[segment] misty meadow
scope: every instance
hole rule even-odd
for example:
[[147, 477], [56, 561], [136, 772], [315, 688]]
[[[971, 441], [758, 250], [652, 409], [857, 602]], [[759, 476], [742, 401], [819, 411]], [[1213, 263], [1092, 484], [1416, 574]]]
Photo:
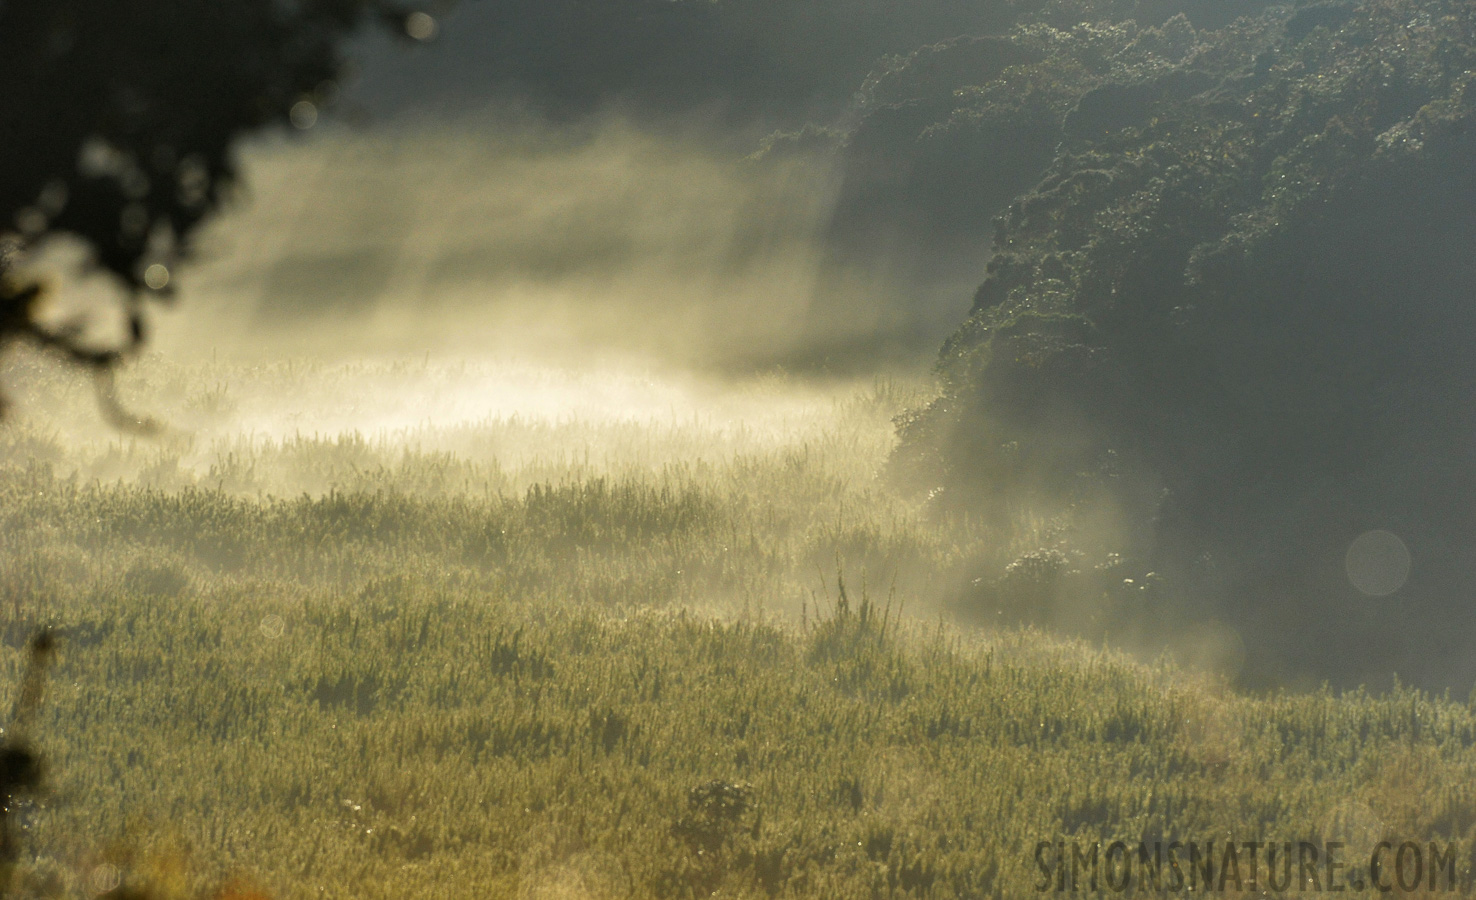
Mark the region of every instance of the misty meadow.
[[[1466, 895], [1476, 878], [1475, 421], [1473, 411], [1476, 6], [1458, 1], [1062, 0], [964, 3], [845, 0], [468, 0], [398, 7], [372, 0], [155, 4], [59, 0], [0, 9], [0, 393], [0, 680], [16, 694], [0, 747], [0, 892], [23, 897], [1012, 898], [1054, 893]], [[1215, 848], [1202, 885], [1136, 848]]]

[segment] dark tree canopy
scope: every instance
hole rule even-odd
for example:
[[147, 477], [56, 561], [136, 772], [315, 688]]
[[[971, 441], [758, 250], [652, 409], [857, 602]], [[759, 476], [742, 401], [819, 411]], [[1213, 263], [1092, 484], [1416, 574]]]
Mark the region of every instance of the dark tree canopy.
[[[1207, 30], [1179, 17], [1147, 29], [1134, 22], [1018, 26], [996, 46], [939, 48], [932, 59], [905, 59], [873, 89], [903, 88], [923, 63], [950, 73], [925, 126], [913, 125], [913, 178], [939, 178], [992, 155], [1024, 189], [998, 220], [989, 269], [970, 316], [941, 354], [942, 397], [905, 421], [896, 471], [933, 495], [936, 506], [1009, 521], [1022, 514], [1060, 518], [1033, 554], [979, 574], [976, 602], [1033, 607], [1025, 614], [1110, 632], [1110, 623], [1185, 622], [1197, 616], [1227, 619], [1242, 631], [1258, 678], [1306, 675], [1355, 683], [1382, 673], [1476, 672], [1466, 650], [1476, 622], [1465, 603], [1476, 530], [1476, 417], [1472, 411], [1476, 277], [1468, 252], [1476, 232], [1476, 7], [1451, 0], [1371, 0], [1277, 7]], [[1358, 534], [1377, 527], [1401, 534], [1418, 562], [1398, 604], [1358, 595], [1344, 575], [1345, 553]], [[948, 55], [982, 58], [970, 74], [949, 70]], [[995, 153], [997, 147], [1037, 148], [1022, 159]]]
[[416, 13], [382, 0], [185, 0], [166, 3], [124, 3], [111, 0], [0, 0], [0, 189], [0, 231], [11, 253], [33, 247], [52, 235], [67, 234], [83, 241], [97, 267], [115, 277], [130, 297], [130, 337], [122, 346], [84, 347], [75, 335], [43, 330], [33, 318], [39, 288], [7, 276], [0, 256], [0, 343], [26, 338], [61, 350], [82, 362], [104, 368], [144, 341], [143, 297], [167, 290], [169, 268], [188, 255], [195, 229], [217, 209], [236, 178], [231, 150], [237, 137], [278, 124], [306, 124], [336, 95], [344, 40], [365, 21], [380, 21], [401, 34], [417, 31]]

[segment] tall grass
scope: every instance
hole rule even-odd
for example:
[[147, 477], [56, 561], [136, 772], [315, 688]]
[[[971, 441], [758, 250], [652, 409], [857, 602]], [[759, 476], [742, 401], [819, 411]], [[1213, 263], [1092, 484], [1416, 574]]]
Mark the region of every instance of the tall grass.
[[[478, 413], [459, 423], [374, 432], [233, 436], [225, 425], [164, 444], [52, 439], [37, 416], [8, 428], [0, 482], [1, 677], [20, 678], [25, 638], [44, 623], [61, 639], [52, 692], [34, 728], [49, 765], [49, 793], [24, 816], [29, 850], [18, 876], [32, 895], [94, 895], [100, 871], [182, 897], [243, 877], [275, 897], [1019, 897], [1035, 893], [1037, 840], [1471, 838], [1476, 822], [1476, 717], [1468, 704], [1413, 692], [1244, 696], [1215, 678], [1017, 629], [961, 630], [943, 622], [933, 602], [963, 576], [988, 535], [933, 526], [875, 479], [890, 442], [889, 418], [905, 398], [886, 386], [834, 399], [815, 396], [758, 425], [734, 415], [576, 418]], [[208, 403], [223, 409], [251, 405], [251, 383], [331, 396], [337, 379], [393, 382], [393, 370], [237, 372], [224, 368], [175, 379], [208, 385]], [[69, 388], [31, 384], [32, 397]]]

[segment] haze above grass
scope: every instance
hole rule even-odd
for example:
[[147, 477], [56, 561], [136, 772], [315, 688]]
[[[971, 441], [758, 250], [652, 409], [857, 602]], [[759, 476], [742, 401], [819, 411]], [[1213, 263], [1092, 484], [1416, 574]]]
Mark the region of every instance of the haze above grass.
[[147, 442], [95, 429], [86, 385], [73, 372], [15, 364], [6, 376], [23, 402], [0, 451], [0, 575], [7, 622], [0, 675], [18, 677], [21, 644], [38, 624], [58, 627], [64, 646], [37, 734], [51, 767], [51, 791], [30, 815], [26, 888], [41, 896], [71, 896], [106, 876], [185, 895], [236, 877], [282, 897], [935, 897], [1026, 896], [1041, 879], [1032, 854], [1037, 840], [1345, 839], [1356, 855], [1386, 836], [1467, 840], [1473, 827], [1476, 721], [1467, 705], [1414, 692], [1240, 696], [1213, 673], [1122, 656], [1011, 627], [959, 630], [938, 604], [1001, 535], [928, 523], [876, 478], [894, 439], [890, 418], [919, 392], [898, 382], [819, 384], [775, 376], [739, 383], [490, 364], [374, 363], [174, 364], [153, 360], [128, 373], [127, 396], [172, 425], [165, 438]]

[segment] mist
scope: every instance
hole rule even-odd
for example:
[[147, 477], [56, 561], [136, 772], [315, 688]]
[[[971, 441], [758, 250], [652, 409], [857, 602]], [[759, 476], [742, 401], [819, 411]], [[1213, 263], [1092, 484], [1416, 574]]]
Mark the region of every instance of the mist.
[[363, 134], [332, 128], [304, 139], [263, 142], [244, 151], [247, 193], [201, 238], [199, 260], [178, 276], [190, 303], [158, 317], [158, 350], [171, 357], [306, 354], [322, 358], [426, 353], [567, 361], [612, 358], [711, 371], [782, 367], [843, 372], [919, 369], [967, 308], [971, 279], [956, 276], [945, 283], [903, 282], [904, 267], [875, 264], [863, 273], [849, 272], [825, 244], [840, 185], [833, 159], [820, 155], [760, 161], [734, 158], [697, 136], [650, 135], [615, 117], [566, 129], [520, 121], [404, 125]]
[[[1120, 448], [1155, 435], [1153, 396], [1173, 404], [1196, 360], [1160, 352], [1172, 339], [1153, 332], [1142, 351], [1151, 378], [1059, 385], [1035, 373], [979, 378], [970, 358], [1013, 359], [1025, 368], [1084, 344], [1053, 274], [1027, 279], [1017, 261], [1029, 254], [990, 241], [990, 227], [1029, 233], [1029, 210], [1072, 197], [1049, 167], [1088, 165], [1060, 149], [1130, 108], [1089, 78], [1069, 108], [1003, 104], [1021, 70], [1060, 63], [1061, 52], [1026, 30], [1011, 36], [947, 40], [877, 63], [853, 95], [826, 101], [827, 126], [767, 133], [819, 108], [801, 100], [710, 78], [681, 99], [658, 91], [660, 79], [527, 85], [510, 76], [450, 78], [446, 71], [477, 71], [466, 43], [399, 54], [369, 45], [360, 78], [310, 126], [240, 146], [241, 190], [197, 240], [194, 260], [171, 276], [185, 302], [154, 313], [152, 350], [184, 366], [263, 366], [287, 358], [337, 374], [271, 387], [218, 370], [231, 410], [201, 420], [197, 390], [137, 391], [140, 410], [155, 405], [196, 442], [178, 458], [183, 483], [204, 484], [237, 440], [278, 442], [353, 434], [378, 443], [374, 466], [387, 466], [396, 446], [457, 453], [444, 429], [513, 418], [663, 428], [688, 416], [705, 424], [641, 463], [650, 469], [725, 446], [731, 429], [768, 428], [752, 386], [773, 375], [795, 401], [768, 386], [765, 401], [781, 409], [850, 397], [879, 378], [926, 383], [943, 347], [944, 398], [903, 409], [903, 446], [868, 459], [941, 522], [982, 517], [993, 533], [973, 563], [931, 588], [925, 604], [979, 625], [1035, 623], [1152, 655], [1169, 647], [1218, 671], [1243, 671], [1266, 682], [1308, 684], [1329, 673], [1356, 682], [1389, 683], [1397, 666], [1430, 684], [1472, 677], [1453, 659], [1414, 661], [1405, 646], [1355, 667], [1335, 652], [1294, 653], [1281, 621], [1244, 613], [1236, 587], [1277, 555], [1242, 538], [1264, 527], [1264, 510], [1215, 516], [1227, 503], [1191, 499], [1210, 482], [1174, 473], [1189, 458], [1175, 450], [1153, 460]], [[1252, 348], [1204, 339], [1232, 391], [1288, 395], [1285, 375], [1270, 379], [1257, 327], [1241, 306], [1226, 309], [1214, 330]], [[1121, 58], [1190, 66], [1196, 46], [1189, 23], [1176, 19], [1158, 28], [1072, 31], [1069, 41], [1115, 41]], [[62, 278], [55, 321], [106, 319], [107, 284]], [[237, 481], [239, 491], [323, 493], [347, 475], [287, 472]], [[1190, 516], [1221, 520], [1165, 537], [1159, 512], [1170, 485]], [[987, 356], [993, 319], [1013, 328], [1022, 309], [1026, 352]], [[1302, 555], [1321, 591], [1348, 590], [1322, 544]], [[1137, 295], [1170, 295], [1179, 275], [1153, 271]], [[1125, 397], [1139, 397], [1140, 419], [1103, 427]], [[1200, 561], [1234, 552], [1248, 559], [1204, 576]], [[1306, 421], [1332, 401], [1308, 391], [1297, 416]], [[60, 272], [79, 271], [63, 245], [51, 261]], [[1379, 613], [1356, 596], [1348, 606], [1369, 622]], [[519, 476], [497, 484], [518, 491], [537, 481]], [[1378, 529], [1375, 513], [1344, 541]], [[1214, 455], [1201, 460], [1206, 471], [1228, 470]], [[1017, 402], [1019, 421], [995, 422]], [[1165, 104], [1182, 88], [1165, 78]]]
[[1476, 6], [1465, 0], [459, 0], [391, 10], [376, 3], [179, 0], [144, 15], [96, 0], [0, 3], [0, 61], [34, 89], [0, 97], [0, 131], [36, 137], [0, 145], [0, 505], [0, 665], [20, 695], [0, 738], [0, 894], [145, 898], [1018, 897], [1105, 874], [1111, 892], [1199, 890], [1389, 893], [1476, 886], [1476, 672], [1470, 586], [1476, 563], [1475, 308]]

